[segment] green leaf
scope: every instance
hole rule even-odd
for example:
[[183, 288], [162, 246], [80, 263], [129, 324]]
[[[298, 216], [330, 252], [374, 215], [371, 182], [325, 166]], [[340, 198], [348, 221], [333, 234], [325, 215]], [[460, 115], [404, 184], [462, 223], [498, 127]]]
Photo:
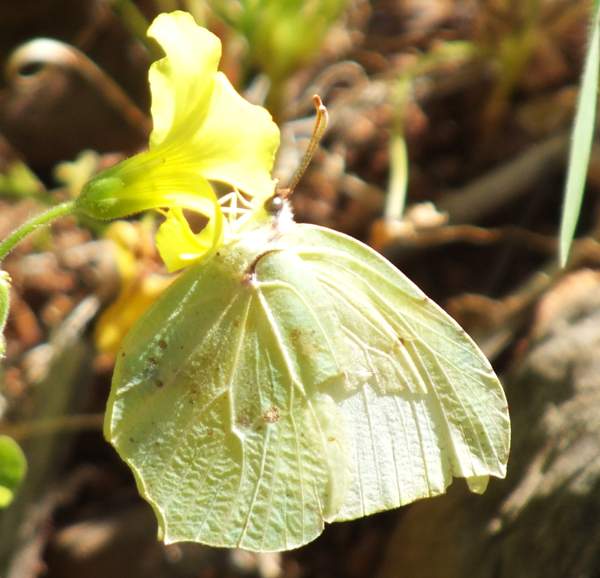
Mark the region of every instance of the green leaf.
[[0, 435], [0, 508], [5, 508], [12, 502], [16, 491], [25, 475], [27, 466], [25, 455], [15, 440], [5, 435]]
[[251, 58], [256, 61], [274, 84], [286, 78], [314, 57], [321, 48], [327, 32], [348, 4], [348, 0], [263, 0], [259, 2], [248, 1], [242, 2], [238, 5], [231, 3], [233, 10], [227, 10], [227, 4], [219, 0], [210, 0], [209, 4], [215, 12], [232, 25], [247, 38]]
[[0, 360], [4, 357], [6, 344], [5, 346], [4, 330], [8, 317], [10, 301], [10, 276], [4, 271], [0, 270]]
[[564, 201], [561, 220], [560, 241], [560, 263], [562, 267], [566, 264], [569, 254], [581, 208], [585, 186], [594, 133], [596, 112], [600, 61], [600, 2], [596, 0], [593, 7], [589, 44], [581, 84], [576, 115], [574, 123]]
[[166, 543], [187, 540], [259, 551], [287, 550], [308, 543], [323, 531], [324, 523], [353, 519], [443, 493], [454, 477], [465, 477], [472, 491], [483, 492], [489, 475], [504, 477], [511, 429], [503, 390], [488, 361], [464, 331], [443, 311], [379, 254], [350, 237], [316, 226], [282, 223], [275, 218], [263, 223], [180, 277], [130, 332], [118, 357], [105, 423], [105, 435], [132, 469], [141, 494], [153, 507]]
[[44, 192], [44, 186], [26, 164], [20, 161], [13, 161], [0, 175], [0, 196], [19, 198], [33, 197]]

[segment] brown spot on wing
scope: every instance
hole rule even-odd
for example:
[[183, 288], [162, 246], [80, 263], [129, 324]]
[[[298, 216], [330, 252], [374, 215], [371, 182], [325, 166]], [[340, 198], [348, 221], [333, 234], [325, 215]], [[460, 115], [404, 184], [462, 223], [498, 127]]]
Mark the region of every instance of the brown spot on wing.
[[276, 423], [280, 418], [280, 413], [278, 407], [272, 406], [266, 410], [263, 414], [263, 420], [267, 423]]

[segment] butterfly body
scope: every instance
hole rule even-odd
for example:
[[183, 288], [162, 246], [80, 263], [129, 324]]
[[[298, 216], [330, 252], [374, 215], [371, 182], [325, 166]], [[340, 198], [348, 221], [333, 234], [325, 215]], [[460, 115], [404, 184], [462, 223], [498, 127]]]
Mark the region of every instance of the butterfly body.
[[321, 534], [325, 523], [356, 518], [444, 492], [454, 476], [466, 477], [473, 491], [483, 491], [488, 475], [503, 476], [509, 445], [509, 425], [505, 399], [500, 384], [486, 359], [456, 323], [385, 259], [360, 242], [328, 229], [280, 220], [279, 215], [265, 215], [261, 221], [179, 278], [130, 333], [118, 358], [104, 432], [133, 470], [140, 490], [155, 510], [166, 542], [186, 540], [253, 550], [283, 550], [301, 546]]

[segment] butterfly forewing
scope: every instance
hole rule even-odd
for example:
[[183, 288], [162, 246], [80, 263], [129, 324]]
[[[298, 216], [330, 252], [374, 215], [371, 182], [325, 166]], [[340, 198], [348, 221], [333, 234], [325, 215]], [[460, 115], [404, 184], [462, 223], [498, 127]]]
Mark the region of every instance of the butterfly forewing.
[[300, 224], [296, 230], [295, 251], [312, 269], [315, 276], [332, 296], [341, 331], [358, 348], [354, 358], [364, 359], [373, 372], [354, 392], [338, 402], [346, 421], [352, 424], [352, 485], [338, 519], [349, 519], [443, 492], [454, 476], [465, 477], [474, 491], [483, 491], [488, 475], [504, 477], [510, 436], [508, 413], [503, 390], [488, 361], [466, 334], [451, 318], [381, 256], [355, 240], [331, 230]]

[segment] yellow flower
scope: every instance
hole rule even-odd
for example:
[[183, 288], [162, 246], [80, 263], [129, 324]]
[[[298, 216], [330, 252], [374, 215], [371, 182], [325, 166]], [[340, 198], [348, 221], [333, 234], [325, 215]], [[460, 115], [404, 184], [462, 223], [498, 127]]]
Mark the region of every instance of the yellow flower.
[[121, 282], [121, 287], [117, 298], [105, 309], [96, 323], [94, 335], [96, 346], [102, 353], [116, 354], [124, 337], [139, 318], [177, 277], [156, 272], [155, 252], [150, 237], [149, 223], [143, 220], [138, 222], [116, 221], [110, 224], [104, 232], [103, 238], [113, 241], [117, 266]]
[[[78, 200], [78, 209], [93, 218], [114, 219], [149, 209], [165, 209], [166, 220], [159, 229], [156, 240], [158, 249], [170, 272], [182, 268], [214, 251], [223, 241], [223, 217], [220, 205], [210, 182], [219, 182], [258, 200], [267, 198], [272, 194], [275, 184], [270, 175], [279, 140], [279, 131], [267, 111], [246, 101], [238, 94], [224, 75], [216, 70], [222, 53], [219, 39], [209, 31], [197, 25], [190, 14], [181, 11], [159, 15], [149, 28], [148, 35], [158, 41], [167, 56], [150, 66], [149, 79], [152, 96], [151, 112], [154, 126], [148, 150], [134, 156], [99, 174], [85, 186]], [[208, 224], [198, 235], [192, 232], [183, 213], [184, 209], [198, 212], [208, 218]]]

